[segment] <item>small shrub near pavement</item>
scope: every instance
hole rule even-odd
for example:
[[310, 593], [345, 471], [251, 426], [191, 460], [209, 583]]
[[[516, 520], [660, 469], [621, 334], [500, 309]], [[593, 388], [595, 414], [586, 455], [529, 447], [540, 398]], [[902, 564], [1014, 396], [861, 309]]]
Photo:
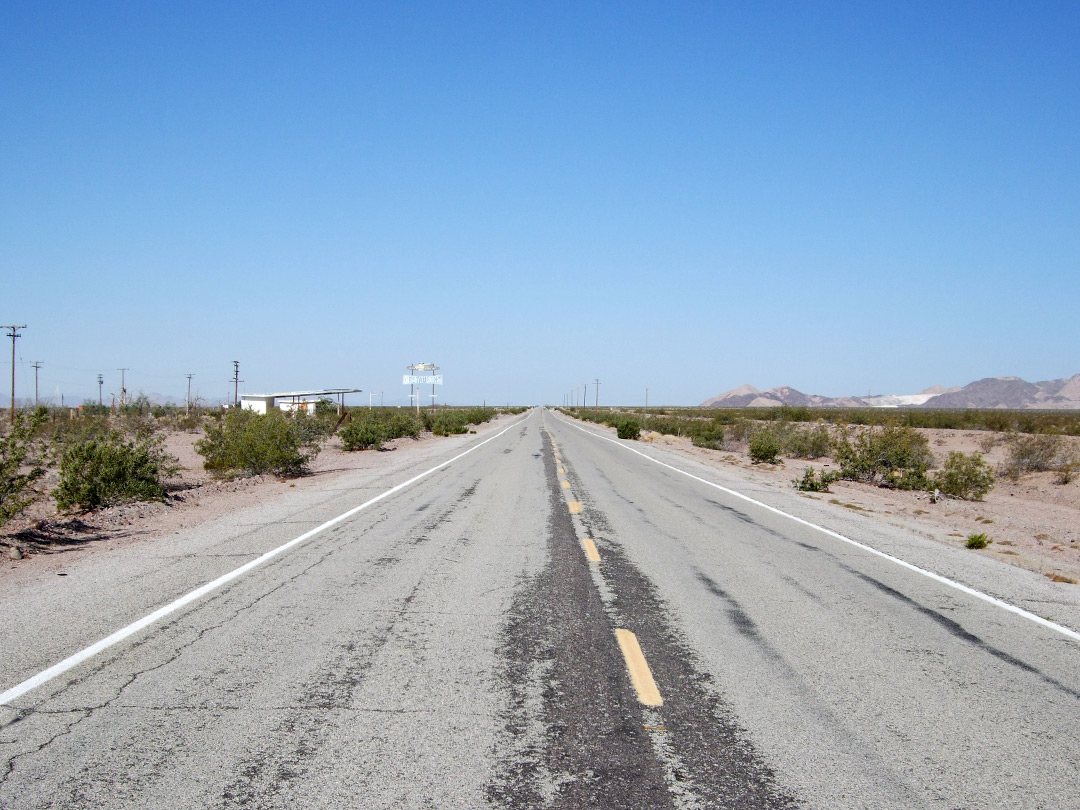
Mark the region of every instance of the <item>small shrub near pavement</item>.
[[15, 423], [0, 440], [0, 525], [17, 516], [35, 501], [40, 494], [36, 484], [45, 474], [45, 452], [37, 431], [47, 418], [47, 412], [43, 407], [30, 414], [16, 413]]
[[438, 436], [457, 435], [467, 433], [470, 425], [476, 425], [489, 421], [494, 418], [497, 414], [494, 408], [480, 407], [458, 408], [438, 410], [434, 413], [427, 411], [422, 412], [421, 417], [425, 428]]
[[945, 495], [968, 500], [982, 500], [994, 485], [995, 478], [993, 470], [983, 459], [980, 453], [968, 455], [961, 452], [953, 451], [949, 455], [941, 472], [934, 476], [933, 485]]
[[63, 453], [59, 465], [60, 480], [54, 495], [58, 508], [63, 511], [73, 509], [88, 510], [137, 501], [163, 500], [165, 496], [163, 478], [176, 469], [162, 449], [160, 440], [152, 439], [125, 441], [119, 434], [113, 433], [106, 437], [87, 440], [68, 447]]
[[893, 423], [879, 429], [865, 429], [852, 440], [846, 433], [834, 442], [834, 457], [839, 464], [842, 478], [898, 489], [927, 489], [931, 483], [927, 476], [927, 472], [934, 460], [927, 438], [911, 427]]
[[641, 431], [641, 424], [636, 418], [627, 417], [620, 420], [616, 423], [616, 427], [618, 438], [623, 439], [638, 439]]
[[840, 476], [838, 472], [832, 472], [823, 470], [819, 473], [810, 467], [805, 467], [802, 479], [793, 479], [792, 484], [797, 490], [807, 492], [822, 492], [826, 493], [830, 492], [829, 486], [833, 481], [838, 480]]
[[382, 441], [388, 440], [388, 431], [383, 423], [375, 419], [354, 419], [340, 430], [339, 434], [342, 441], [343, 450], [354, 451], [372, 449], [382, 450]]
[[765, 428], [755, 431], [751, 436], [749, 442], [749, 454], [753, 463], [776, 463], [780, 461], [781, 445], [780, 438], [772, 429]]
[[715, 419], [707, 422], [697, 420], [691, 423], [686, 431], [691, 439], [691, 443], [695, 446], [710, 449], [721, 449], [725, 436], [725, 429], [722, 423]]
[[783, 454], [790, 458], [809, 459], [815, 459], [828, 456], [831, 448], [831, 438], [828, 428], [823, 424], [806, 427], [799, 427], [786, 422], [780, 435]]
[[968, 549], [984, 549], [988, 544], [994, 541], [982, 532], [977, 534], [972, 534], [968, 536], [965, 544]]
[[254, 475], [268, 473], [283, 475], [300, 475], [317, 454], [321, 445], [320, 432], [306, 430], [299, 421], [275, 410], [261, 415], [248, 410], [233, 409], [227, 412], [219, 422], [206, 424], [204, 437], [195, 444], [196, 451], [204, 457], [204, 469], [219, 475], [238, 473]]
[[421, 423], [410, 413], [405, 413], [395, 410], [372, 410], [364, 412], [358, 410], [353, 412], [353, 419], [341, 429], [339, 433], [345, 451], [356, 451], [370, 449], [383, 450], [382, 442], [404, 437], [416, 438], [420, 435]]

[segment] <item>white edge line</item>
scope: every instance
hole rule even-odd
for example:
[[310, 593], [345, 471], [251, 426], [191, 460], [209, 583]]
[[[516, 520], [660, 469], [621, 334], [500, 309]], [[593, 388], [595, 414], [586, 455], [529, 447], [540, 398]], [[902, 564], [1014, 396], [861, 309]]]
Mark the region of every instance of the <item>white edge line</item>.
[[449, 465], [504, 434], [529, 416], [515, 421], [498, 433], [482, 441], [465, 451], [435, 466], [306, 532], [290, 541], [207, 583], [76, 653], [0, 694], [0, 705], [5, 705], [62, 674], [67, 671], [194, 601], [208, 594], [277, 556], [378, 502], [406, 488], [436, 471]]
[[1062, 634], [1076, 641], [1080, 641], [1080, 633], [997, 598], [939, 574], [925, 569], [833, 531], [788, 513], [743, 494], [654, 458], [622, 442], [589, 430], [562, 417], [566, 424], [594, 437], [614, 444], [668, 469], [679, 473], [771, 512], [811, 528], [950, 587], [1011, 612], [1042, 626]]

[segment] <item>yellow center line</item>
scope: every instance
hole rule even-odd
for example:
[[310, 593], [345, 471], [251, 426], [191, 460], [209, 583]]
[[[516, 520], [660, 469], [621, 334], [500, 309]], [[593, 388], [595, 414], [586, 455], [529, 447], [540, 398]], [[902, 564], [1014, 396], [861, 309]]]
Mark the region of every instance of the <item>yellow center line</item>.
[[591, 562], [600, 562], [600, 556], [594, 541], [590, 538], [583, 538], [581, 542], [585, 551], [587, 559]]
[[565, 489], [569, 489], [571, 486], [570, 482], [566, 480], [562, 481], [562, 487]]
[[580, 514], [582, 511], [582, 504], [577, 501], [569, 501], [569, 510], [571, 514]]
[[628, 630], [619, 628], [615, 631], [618, 643], [623, 654], [632, 684], [637, 694], [639, 702], [647, 706], [657, 707], [662, 706], [663, 701], [635, 635]]

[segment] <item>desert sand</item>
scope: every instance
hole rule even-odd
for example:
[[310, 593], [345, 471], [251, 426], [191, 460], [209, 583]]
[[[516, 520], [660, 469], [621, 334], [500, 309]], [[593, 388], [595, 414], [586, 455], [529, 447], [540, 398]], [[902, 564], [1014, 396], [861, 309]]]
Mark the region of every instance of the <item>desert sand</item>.
[[[102, 550], [116, 550], [154, 534], [172, 532], [263, 501], [292, 488], [316, 488], [332, 482], [347, 470], [388, 468], [395, 452], [344, 452], [335, 437], [316, 458], [309, 475], [291, 479], [263, 476], [218, 480], [205, 473], [194, 445], [201, 433], [172, 432], [166, 436], [166, 449], [179, 460], [182, 471], [171, 483], [167, 503], [130, 504], [78, 515], [58, 515], [50, 500], [43, 500], [24, 515], [0, 528], [0, 580], [21, 568], [62, 567], [78, 556]], [[934, 502], [928, 493], [889, 490], [851, 482], [833, 482], [830, 493], [805, 493], [801, 497], [815, 499], [834, 508], [856, 512], [950, 545], [963, 547], [969, 534], [983, 533], [994, 540], [986, 549], [970, 553], [985, 554], [1063, 582], [1080, 581], [1080, 479], [1064, 485], [1054, 483], [1054, 473], [1033, 473], [1013, 482], [1000, 477], [984, 501], [974, 502], [943, 498]], [[792, 491], [792, 482], [808, 466], [821, 470], [828, 461], [787, 460], [777, 465], [751, 464], [745, 447], [731, 445], [729, 450], [717, 451], [693, 447], [688, 439], [645, 433], [642, 442], [661, 445], [683, 456], [736, 473], [746, 480]], [[940, 463], [952, 449], [970, 453], [986, 450], [985, 459], [996, 467], [1006, 456], [1000, 436], [980, 431], [926, 430], [931, 446]], [[407, 452], [443, 440], [427, 434], [418, 439], [400, 439], [387, 445]], [[482, 435], [502, 426], [513, 417], [505, 416], [476, 429]], [[615, 435], [614, 430], [592, 424], [591, 428]], [[11, 559], [15, 547], [25, 558]]]

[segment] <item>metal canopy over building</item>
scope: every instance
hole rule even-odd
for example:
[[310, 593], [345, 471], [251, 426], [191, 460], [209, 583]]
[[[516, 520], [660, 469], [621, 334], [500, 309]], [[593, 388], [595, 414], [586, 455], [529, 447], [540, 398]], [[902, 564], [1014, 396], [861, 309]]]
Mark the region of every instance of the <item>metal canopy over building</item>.
[[[313, 410], [318, 397], [334, 396], [338, 403], [338, 413], [344, 413], [344, 395], [351, 393], [360, 393], [363, 389], [354, 389], [336, 388], [330, 389], [314, 390], [259, 394], [241, 394], [240, 399], [242, 408], [264, 414], [275, 407], [285, 410]], [[276, 400], [288, 400], [279, 405]]]

